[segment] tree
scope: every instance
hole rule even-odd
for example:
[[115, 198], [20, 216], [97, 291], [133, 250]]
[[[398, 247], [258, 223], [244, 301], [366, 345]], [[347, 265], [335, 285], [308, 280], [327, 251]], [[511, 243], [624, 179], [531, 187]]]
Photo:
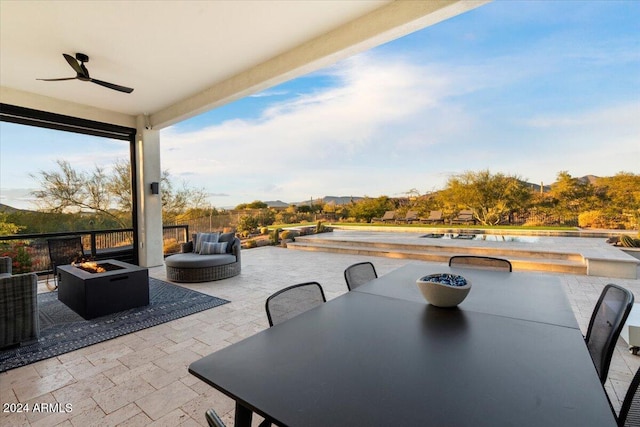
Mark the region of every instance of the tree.
[[252, 209], [264, 209], [268, 207], [268, 205], [264, 202], [257, 200], [252, 202], [247, 205], [247, 208]]
[[[76, 171], [67, 160], [56, 160], [59, 170], [43, 171], [30, 175], [39, 181], [41, 189], [33, 192], [42, 210], [55, 213], [67, 213], [88, 212], [116, 221], [120, 227], [130, 226], [130, 214], [132, 207], [132, 196], [131, 169], [129, 161], [117, 161], [109, 174], [105, 169], [96, 166], [90, 173]], [[178, 189], [170, 178], [169, 172], [164, 170], [161, 177], [163, 219], [170, 223], [190, 209], [209, 209], [204, 189], [190, 188], [184, 181]]]
[[256, 200], [250, 203], [244, 203], [240, 204], [235, 207], [236, 210], [259, 209], [263, 209], [269, 207], [266, 203], [259, 200]]
[[612, 177], [599, 178], [596, 180], [594, 192], [601, 198], [606, 205], [620, 211], [636, 211], [640, 210], [640, 175], [626, 172], [620, 172]]
[[117, 160], [113, 167], [113, 172], [107, 188], [113, 196], [114, 201], [119, 209], [125, 211], [130, 210], [133, 204], [132, 197], [131, 169], [129, 161]]
[[577, 217], [580, 212], [594, 207], [593, 188], [589, 182], [574, 178], [566, 171], [560, 171], [557, 176], [556, 182], [552, 183], [549, 194], [553, 208], [555, 213], [561, 216], [573, 216]]
[[463, 209], [471, 209], [474, 213], [474, 217], [481, 223], [485, 225], [494, 225], [499, 223], [512, 212], [527, 207], [531, 197], [531, 192], [519, 177], [505, 175], [501, 173], [491, 174], [489, 169], [477, 172], [468, 172], [450, 177], [444, 189], [439, 195], [442, 205], [451, 213], [458, 212]]
[[640, 175], [626, 172], [620, 172], [612, 177], [608, 177], [598, 178], [594, 185], [594, 193], [600, 204], [600, 210], [602, 217], [606, 219], [606, 223], [607, 227], [613, 227], [623, 225], [627, 228], [637, 228], [640, 223]]
[[6, 213], [0, 211], [0, 236], [17, 234], [21, 230], [25, 228], [24, 226], [20, 226], [14, 223], [10, 222]]
[[42, 210], [57, 213], [90, 211], [116, 220], [123, 228], [126, 224], [115, 214], [111, 210], [111, 194], [109, 190], [109, 179], [102, 168], [96, 166], [91, 173], [79, 172], [73, 169], [70, 163], [64, 160], [57, 160], [56, 163], [60, 170], [56, 171], [39, 171], [38, 175], [32, 174], [31, 176], [39, 181], [41, 189], [32, 192]]
[[383, 216], [386, 211], [395, 209], [394, 203], [390, 200], [388, 196], [381, 196], [376, 198], [371, 198], [367, 197], [352, 204], [349, 208], [349, 216], [353, 217], [357, 220], [362, 220], [369, 222], [374, 218]]

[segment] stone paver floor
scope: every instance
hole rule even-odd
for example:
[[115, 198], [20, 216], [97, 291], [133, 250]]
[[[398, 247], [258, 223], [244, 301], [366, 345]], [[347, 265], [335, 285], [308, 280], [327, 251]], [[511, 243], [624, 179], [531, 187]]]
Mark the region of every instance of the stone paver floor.
[[[230, 300], [229, 304], [92, 346], [0, 374], [0, 402], [5, 403], [53, 404], [72, 405], [69, 412], [0, 413], [0, 425], [15, 426], [206, 426], [204, 415], [206, 409], [213, 406], [228, 425], [233, 425], [234, 401], [187, 373], [187, 365], [201, 357], [254, 334], [268, 327], [263, 305], [267, 296], [285, 286], [314, 279], [322, 284], [328, 299], [334, 298], [347, 291], [343, 276], [344, 269], [352, 263], [369, 260], [373, 262], [380, 276], [411, 261], [397, 259], [326, 253], [293, 251], [274, 247], [264, 247], [243, 251], [242, 275], [224, 281], [183, 285], [195, 290]], [[613, 282], [631, 289], [636, 296], [640, 295], [640, 280], [614, 279], [559, 274], [582, 330], [585, 331], [594, 305], [604, 285]], [[606, 387], [617, 409], [635, 370], [640, 366], [640, 356], [633, 356], [627, 350], [626, 344], [620, 340], [613, 359]], [[150, 276], [165, 280], [164, 267], [150, 268]], [[255, 415], [254, 425], [261, 420]]]

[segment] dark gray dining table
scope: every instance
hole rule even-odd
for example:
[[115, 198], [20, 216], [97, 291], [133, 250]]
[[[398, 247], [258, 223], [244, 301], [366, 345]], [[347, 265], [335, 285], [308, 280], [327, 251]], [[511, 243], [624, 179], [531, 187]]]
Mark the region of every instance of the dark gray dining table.
[[[452, 270], [442, 265], [410, 264], [285, 322], [207, 356], [189, 365], [189, 372], [236, 400], [236, 426], [250, 425], [252, 411], [284, 426], [613, 426], [617, 424], [560, 282], [553, 276], [534, 273], [502, 273], [468, 269]], [[415, 282], [422, 274], [457, 271], [472, 281], [472, 290], [460, 307], [444, 309], [427, 304], [417, 290]]]

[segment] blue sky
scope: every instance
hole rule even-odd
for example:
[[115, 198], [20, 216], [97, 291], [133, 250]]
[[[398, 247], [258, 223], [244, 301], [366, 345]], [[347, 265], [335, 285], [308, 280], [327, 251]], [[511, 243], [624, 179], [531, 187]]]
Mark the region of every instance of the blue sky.
[[[255, 200], [298, 201], [330, 195], [400, 196], [414, 187], [422, 193], [442, 188], [449, 176], [469, 170], [482, 170], [517, 175], [532, 182], [550, 184], [562, 169], [574, 176], [589, 174], [609, 176], [621, 171], [640, 173], [640, 1], [509, 2], [499, 0], [328, 67], [191, 119], [161, 132], [162, 165], [177, 180], [206, 189], [214, 206], [225, 207]], [[12, 170], [17, 165], [25, 165], [10, 153], [22, 146], [19, 136], [6, 124], [1, 124], [1, 203], [7, 203], [12, 189], [34, 186], [23, 170]], [[77, 151], [74, 141], [64, 142], [55, 153], [91, 165], [96, 161]], [[50, 150], [42, 163], [33, 159], [34, 170], [52, 168]], [[128, 151], [115, 145], [104, 163]]]

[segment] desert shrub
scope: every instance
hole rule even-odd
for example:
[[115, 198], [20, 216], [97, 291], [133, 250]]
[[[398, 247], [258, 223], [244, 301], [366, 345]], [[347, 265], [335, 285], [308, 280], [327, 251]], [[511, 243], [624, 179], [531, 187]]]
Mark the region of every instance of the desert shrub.
[[260, 233], [263, 235], [267, 235], [269, 232], [269, 231], [268, 227], [261, 227], [260, 229]]
[[609, 212], [597, 210], [593, 210], [587, 211], [581, 213], [578, 218], [578, 223], [580, 227], [598, 228], [619, 229], [630, 228], [628, 222], [624, 216], [616, 212]]
[[280, 233], [280, 239], [284, 240], [291, 239], [293, 240], [296, 237], [300, 235], [300, 233], [294, 230], [285, 230]]
[[12, 262], [12, 273], [15, 274], [27, 273], [31, 272], [32, 264], [32, 259], [31, 248], [27, 246], [27, 242], [15, 241], [7, 244], [3, 244], [0, 250], [0, 256], [6, 256], [11, 258]]
[[164, 239], [163, 244], [163, 252], [165, 255], [180, 252], [181, 248], [181, 246], [179, 242], [175, 238], [172, 238], [168, 239]]
[[585, 228], [604, 228], [607, 223], [605, 215], [599, 210], [593, 210], [580, 213], [578, 219], [578, 226]]
[[249, 233], [255, 229], [259, 226], [259, 222], [257, 218], [252, 216], [244, 215], [239, 218], [237, 228], [240, 233], [246, 232], [250, 232]]
[[252, 248], [253, 248], [257, 247], [257, 243], [254, 239], [250, 239], [245, 242], [245, 246], [247, 249]]

